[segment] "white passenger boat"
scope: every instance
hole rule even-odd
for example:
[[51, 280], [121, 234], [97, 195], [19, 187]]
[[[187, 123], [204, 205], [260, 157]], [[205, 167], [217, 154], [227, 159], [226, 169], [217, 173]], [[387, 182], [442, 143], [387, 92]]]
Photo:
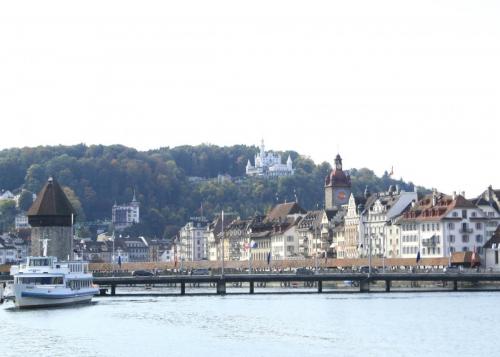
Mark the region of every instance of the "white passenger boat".
[[94, 295], [98, 294], [99, 290], [92, 283], [93, 276], [88, 270], [88, 263], [83, 261], [76, 261], [58, 262], [56, 257], [28, 257], [26, 264], [11, 267], [11, 274], [14, 279], [9, 292], [5, 292], [5, 298], [13, 300], [16, 306], [20, 308], [58, 306], [85, 303], [89, 303]]

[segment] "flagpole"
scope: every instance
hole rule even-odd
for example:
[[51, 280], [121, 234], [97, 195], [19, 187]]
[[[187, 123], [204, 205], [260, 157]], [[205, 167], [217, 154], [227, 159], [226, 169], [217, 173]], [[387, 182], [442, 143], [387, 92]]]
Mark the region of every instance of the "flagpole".
[[222, 230], [222, 238], [221, 243], [222, 248], [221, 257], [222, 262], [221, 263], [221, 275], [223, 278], [224, 274], [224, 212], [223, 209], [221, 214]]
[[112, 257], [111, 259], [112, 263], [113, 277], [115, 274], [114, 257], [115, 255], [115, 233], [113, 230], [113, 234], [112, 239], [113, 237], [112, 244]]
[[73, 247], [74, 241], [74, 215], [72, 212], [71, 217], [71, 233], [70, 250], [70, 261], [73, 261], [74, 259]]

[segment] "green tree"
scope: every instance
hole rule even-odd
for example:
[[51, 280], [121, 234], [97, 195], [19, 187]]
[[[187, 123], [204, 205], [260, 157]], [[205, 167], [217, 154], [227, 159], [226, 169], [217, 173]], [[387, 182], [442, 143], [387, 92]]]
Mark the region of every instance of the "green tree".
[[23, 190], [20, 195], [18, 206], [19, 204], [19, 209], [25, 212], [29, 210], [29, 209], [33, 203], [33, 193], [27, 190]]
[[2, 200], [0, 203], [0, 232], [4, 233], [13, 230], [15, 222], [15, 216], [17, 212], [16, 209], [16, 205], [15, 201], [11, 200]]

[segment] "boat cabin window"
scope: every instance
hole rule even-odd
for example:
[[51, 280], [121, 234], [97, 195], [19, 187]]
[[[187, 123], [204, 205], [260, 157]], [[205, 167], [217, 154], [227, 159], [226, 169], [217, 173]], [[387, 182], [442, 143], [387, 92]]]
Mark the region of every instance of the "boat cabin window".
[[52, 264], [52, 263], [51, 259], [47, 258], [39, 258], [35, 259], [31, 258], [30, 260], [29, 258], [29, 266], [36, 267], [47, 266], [51, 266]]
[[63, 284], [63, 277], [18, 277], [18, 283], [24, 284], [43, 285], [59, 285]]
[[66, 284], [67, 287], [72, 289], [73, 290], [77, 290], [83, 288], [87, 288], [91, 287], [92, 283], [91, 280], [69, 280], [71, 281], [67, 281]]

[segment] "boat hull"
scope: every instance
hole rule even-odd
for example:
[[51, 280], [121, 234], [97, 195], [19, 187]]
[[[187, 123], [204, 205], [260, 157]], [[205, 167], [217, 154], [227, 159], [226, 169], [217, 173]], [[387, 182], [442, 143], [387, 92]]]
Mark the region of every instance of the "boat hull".
[[88, 291], [71, 294], [58, 294], [54, 292], [49, 294], [45, 294], [37, 292], [31, 292], [24, 291], [17, 295], [15, 299], [15, 306], [19, 308], [37, 308], [52, 307], [73, 305], [90, 303], [94, 295], [98, 293], [98, 289], [93, 289]]

